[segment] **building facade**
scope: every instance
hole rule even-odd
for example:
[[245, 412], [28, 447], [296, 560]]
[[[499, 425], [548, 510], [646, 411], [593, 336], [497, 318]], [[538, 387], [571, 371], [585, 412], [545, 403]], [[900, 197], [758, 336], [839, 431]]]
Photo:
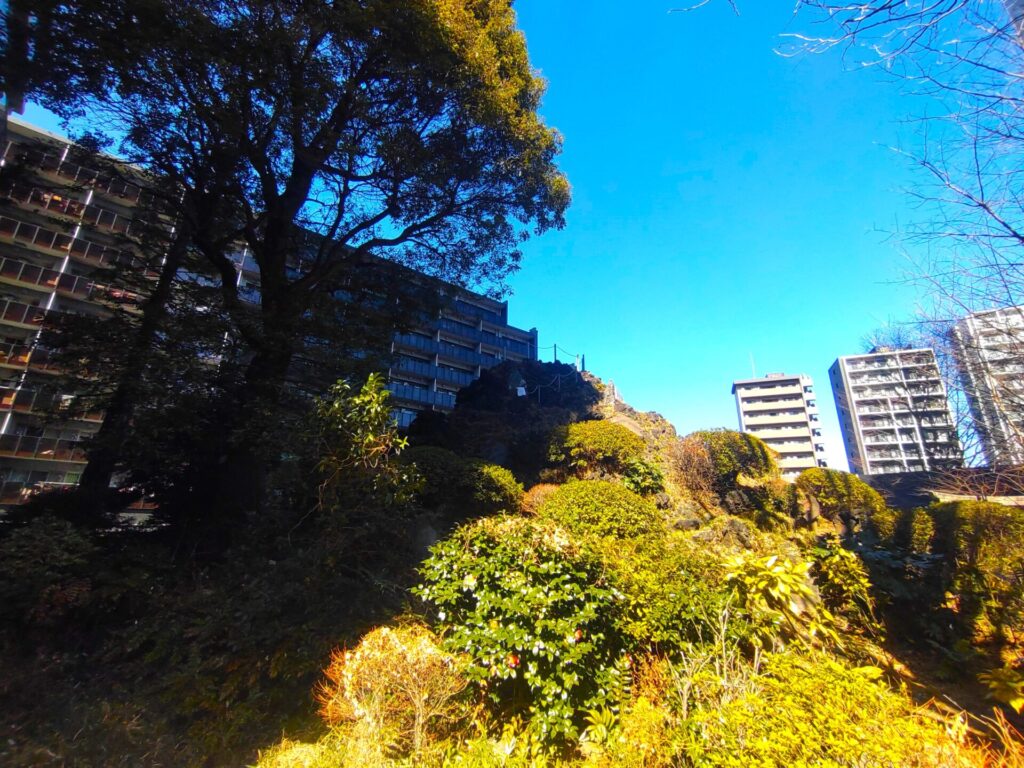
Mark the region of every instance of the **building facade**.
[[785, 479], [793, 480], [803, 471], [810, 468], [827, 466], [815, 393], [812, 379], [804, 374], [792, 376], [780, 373], [773, 373], [761, 378], [735, 381], [731, 389], [736, 399], [740, 431], [757, 436], [777, 453], [780, 468]]
[[[103, 284], [108, 268], [133, 263], [128, 241], [145, 189], [109, 176], [89, 164], [89, 156], [63, 138], [10, 118], [0, 161], [0, 452], [0, 504], [17, 504], [39, 489], [76, 485], [86, 462], [85, 444], [102, 424], [103, 413], [75, 413], [73, 420], [60, 415], [76, 396], [55, 386], [59, 371], [39, 341], [43, 327], [57, 312], [104, 316], [128, 301], [124, 291]], [[407, 271], [410, 279], [433, 284], [444, 298], [439, 314], [413, 331], [394, 335], [389, 386], [396, 406], [395, 417], [406, 427], [420, 410], [451, 410], [457, 390], [477, 378], [482, 370], [505, 360], [537, 360], [537, 330], [526, 331], [508, 325], [508, 304]], [[251, 301], [258, 301], [258, 271], [242, 249], [236, 259], [239, 294]]]
[[973, 313], [956, 322], [952, 332], [953, 347], [960, 377], [986, 464], [993, 468], [1024, 465], [1024, 305]]
[[870, 353], [839, 357], [830, 369], [830, 377], [844, 443], [851, 469], [857, 474], [870, 475], [942, 470], [963, 466], [963, 456], [934, 352], [930, 349], [893, 350], [878, 349]]

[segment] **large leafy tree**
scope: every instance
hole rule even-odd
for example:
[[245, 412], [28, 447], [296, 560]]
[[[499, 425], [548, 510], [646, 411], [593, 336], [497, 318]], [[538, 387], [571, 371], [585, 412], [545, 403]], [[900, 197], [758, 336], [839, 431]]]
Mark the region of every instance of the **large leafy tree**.
[[[99, 0], [59, 6], [47, 17], [46, 40], [52, 51], [66, 51], [66, 82], [80, 83], [79, 90], [41, 78], [35, 88], [46, 103], [69, 116], [88, 114], [89, 126], [116, 138], [117, 153], [159, 178], [164, 205], [217, 277], [221, 300], [249, 352], [243, 378], [231, 408], [220, 414], [219, 504], [226, 509], [249, 510], [257, 506], [263, 473], [274, 450], [270, 427], [307, 320], [322, 296], [344, 289], [358, 264], [382, 256], [455, 282], [498, 282], [518, 264], [523, 237], [562, 224], [569, 186], [554, 164], [560, 138], [536, 115], [543, 87], [532, 69], [509, 0], [275, 0], [268, 2], [145, 0], [114, 4]], [[258, 310], [244, 300], [236, 267], [241, 253], [259, 269]]]

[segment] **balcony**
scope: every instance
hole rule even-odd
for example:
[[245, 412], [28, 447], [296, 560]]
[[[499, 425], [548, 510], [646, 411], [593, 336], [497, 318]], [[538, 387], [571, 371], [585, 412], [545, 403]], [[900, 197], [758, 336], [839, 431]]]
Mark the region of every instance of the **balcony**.
[[0, 237], [5, 237], [22, 244], [62, 257], [69, 254], [77, 260], [99, 267], [110, 267], [121, 265], [141, 268], [141, 262], [127, 251], [82, 239], [73, 239], [71, 235], [21, 221], [8, 217], [0, 216]]
[[4, 258], [0, 260], [0, 280], [24, 286], [46, 290], [55, 290], [64, 295], [82, 299], [89, 299], [97, 286], [86, 278], [73, 275], [69, 273], [61, 273], [55, 270], [39, 267], [16, 259]]
[[61, 462], [79, 463], [86, 464], [86, 454], [80, 441], [55, 438], [35, 437], [24, 435], [0, 435], [0, 456]]
[[25, 161], [44, 172], [92, 189], [107, 196], [116, 197], [132, 204], [138, 203], [143, 190], [137, 185], [126, 182], [92, 168], [61, 159], [61, 154], [55, 152], [33, 149], [26, 153]]
[[66, 194], [59, 194], [37, 188], [9, 187], [4, 195], [22, 207], [31, 210], [42, 210], [54, 215], [61, 216], [73, 221], [108, 230], [113, 233], [127, 235], [131, 228], [132, 220], [116, 212], [91, 203], [87, 204]]
[[0, 412], [7, 412], [39, 414], [63, 416], [69, 420], [78, 420], [95, 423], [101, 423], [103, 419], [103, 411], [96, 410], [72, 415], [71, 408], [75, 397], [43, 390], [19, 389], [3, 387], [0, 390]]
[[25, 328], [39, 328], [45, 320], [46, 308], [9, 300], [0, 300], [0, 321], [9, 324]]
[[450, 393], [430, 390], [398, 382], [390, 382], [387, 387], [395, 399], [426, 405], [436, 405], [442, 408], [450, 409], [455, 407], [455, 395]]
[[417, 360], [403, 358], [398, 360], [393, 369], [430, 379], [437, 379], [460, 386], [466, 386], [477, 378], [473, 374], [448, 368]]

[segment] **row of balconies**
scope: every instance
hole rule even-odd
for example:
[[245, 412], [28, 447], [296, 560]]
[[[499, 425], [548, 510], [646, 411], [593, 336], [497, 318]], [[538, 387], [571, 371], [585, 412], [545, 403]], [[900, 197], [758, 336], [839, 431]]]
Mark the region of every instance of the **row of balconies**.
[[131, 205], [137, 204], [142, 196], [142, 187], [129, 183], [91, 167], [80, 165], [62, 158], [63, 154], [51, 150], [47, 151], [36, 148], [29, 148], [24, 154], [24, 162], [43, 172], [62, 178], [105, 195], [118, 198]]
[[[64, 395], [45, 390], [35, 390], [22, 388], [0, 387], [0, 412], [36, 413], [60, 415], [65, 414], [65, 418], [70, 417], [70, 410], [74, 404], [74, 395]], [[75, 419], [99, 424], [103, 419], [103, 411], [96, 410], [74, 415]]]
[[500, 358], [488, 354], [466, 349], [450, 343], [436, 341], [414, 333], [396, 334], [394, 340], [396, 345], [436, 355], [472, 365], [488, 368], [493, 366], [500, 362]]
[[81, 441], [57, 438], [39, 437], [24, 435], [5, 434], [0, 436], [0, 456], [17, 458], [79, 463], [86, 463], [86, 454]]
[[99, 287], [88, 278], [41, 267], [17, 259], [3, 258], [0, 261], [0, 279], [21, 285], [41, 288], [45, 290], [54, 290], [62, 294], [85, 300], [90, 298]]
[[413, 374], [429, 379], [435, 379], [447, 382], [461, 387], [466, 386], [475, 380], [476, 376], [471, 373], [408, 358], [399, 358], [392, 369]]
[[60, 194], [33, 187], [31, 188], [10, 188], [4, 195], [24, 208], [42, 210], [52, 214], [66, 217], [77, 222], [113, 233], [126, 235], [131, 231], [132, 219], [124, 215], [98, 205], [81, 201], [66, 194]]
[[60, 370], [52, 360], [49, 351], [38, 347], [33, 348], [25, 344], [9, 342], [0, 344], [0, 366], [19, 369], [31, 368], [32, 370], [47, 373], [56, 373]]
[[388, 382], [388, 389], [396, 400], [402, 400], [423, 405], [436, 405], [442, 408], [449, 409], [454, 408], [456, 398], [453, 393], [429, 390], [418, 386], [396, 381]]
[[123, 249], [107, 246], [42, 227], [5, 216], [0, 216], [0, 237], [6, 237], [23, 244], [29, 245], [62, 257], [69, 254], [76, 260], [98, 267], [110, 267], [118, 265], [131, 266], [142, 266], [131, 253]]

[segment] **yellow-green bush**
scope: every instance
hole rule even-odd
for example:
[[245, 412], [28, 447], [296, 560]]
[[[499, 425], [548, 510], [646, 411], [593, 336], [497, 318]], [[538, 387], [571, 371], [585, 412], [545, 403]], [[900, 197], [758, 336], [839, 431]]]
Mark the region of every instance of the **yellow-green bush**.
[[[685, 534], [651, 535], [628, 540], [606, 539], [599, 547], [601, 557], [617, 587], [624, 596], [625, 608], [618, 622], [619, 629], [635, 647], [662, 653], [674, 653], [693, 643], [709, 638], [721, 612], [731, 603], [731, 592], [724, 582], [725, 570], [722, 559], [697, 546]], [[729, 626], [734, 636], [746, 636], [750, 628], [744, 621], [736, 620]]]
[[957, 744], [947, 735], [941, 724], [925, 716], [905, 693], [893, 691], [877, 680], [882, 672], [874, 667], [850, 668], [822, 653], [788, 653], [766, 655], [763, 669], [750, 675], [743, 686], [731, 686], [715, 674], [705, 673], [703, 679], [691, 681], [687, 691], [688, 715], [681, 720], [677, 733], [684, 764], [706, 768], [845, 767], [858, 768], [947, 768], [957, 765]]
[[1008, 646], [1019, 647], [1018, 637], [1024, 634], [1024, 514], [1020, 509], [989, 502], [963, 501], [935, 504], [929, 509], [935, 522], [934, 549], [943, 556], [946, 565], [944, 589], [954, 597], [957, 622], [965, 634], [977, 642], [993, 642], [1000, 650]]
[[618, 483], [604, 480], [582, 480], [565, 484], [546, 497], [538, 512], [540, 516], [554, 521], [576, 534], [587, 535], [625, 537], [637, 536], [657, 530], [660, 520], [660, 515], [655, 505]]
[[642, 460], [645, 453], [645, 444], [642, 438], [623, 426], [609, 421], [596, 420], [579, 422], [555, 429], [549, 447], [549, 459], [553, 464], [561, 466], [582, 477], [592, 474], [622, 474], [626, 472], [631, 462]]
[[817, 500], [822, 516], [829, 520], [846, 519], [852, 518], [860, 519], [885, 509], [885, 502], [877, 491], [853, 474], [832, 469], [822, 468], [812, 468], [802, 472], [794, 483], [802, 492]]
[[759, 478], [767, 476], [777, 476], [779, 472], [775, 454], [765, 443], [755, 436], [730, 430], [718, 429], [692, 433], [688, 438], [696, 439], [706, 448], [715, 474], [715, 490], [720, 496], [735, 489], [737, 477], [742, 474], [749, 478]]

